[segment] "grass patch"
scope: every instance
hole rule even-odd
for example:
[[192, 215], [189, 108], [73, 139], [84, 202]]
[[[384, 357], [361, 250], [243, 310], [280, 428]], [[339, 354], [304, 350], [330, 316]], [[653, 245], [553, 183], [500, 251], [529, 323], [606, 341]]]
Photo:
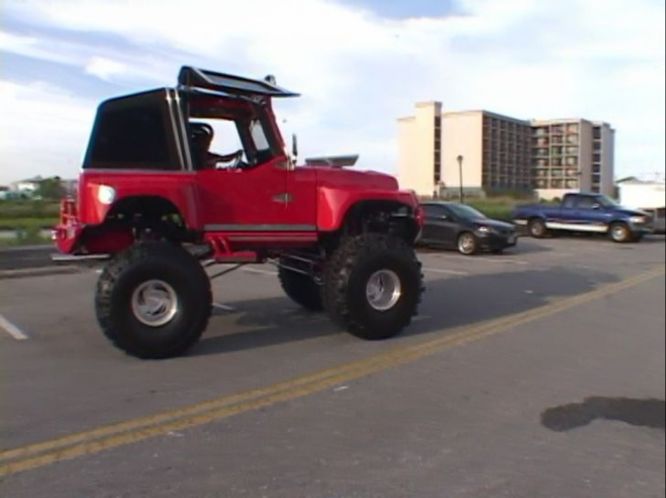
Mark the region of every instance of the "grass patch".
[[57, 219], [59, 215], [59, 201], [35, 200], [0, 200], [0, 222], [7, 220], [13, 220], [27, 218], [32, 218]]
[[0, 218], [0, 230], [11, 230], [20, 229], [24, 230], [39, 229], [49, 229], [55, 226], [58, 222], [58, 217], [27, 217], [25, 218]]
[[15, 237], [7, 237], [9, 238], [0, 237], [0, 247], [10, 247], [28, 245], [32, 245], [47, 244], [51, 242], [50, 236], [42, 235], [40, 227], [32, 227], [30, 228], [18, 229]]

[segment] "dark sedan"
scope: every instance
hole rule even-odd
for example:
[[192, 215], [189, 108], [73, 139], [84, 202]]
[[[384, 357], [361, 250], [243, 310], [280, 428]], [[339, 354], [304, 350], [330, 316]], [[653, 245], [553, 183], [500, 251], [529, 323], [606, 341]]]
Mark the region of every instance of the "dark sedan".
[[419, 240], [419, 244], [455, 249], [465, 255], [471, 255], [483, 250], [500, 253], [507, 248], [516, 245], [517, 241], [516, 229], [512, 224], [488, 218], [484, 214], [466, 204], [433, 201], [422, 203], [425, 214], [425, 222]]

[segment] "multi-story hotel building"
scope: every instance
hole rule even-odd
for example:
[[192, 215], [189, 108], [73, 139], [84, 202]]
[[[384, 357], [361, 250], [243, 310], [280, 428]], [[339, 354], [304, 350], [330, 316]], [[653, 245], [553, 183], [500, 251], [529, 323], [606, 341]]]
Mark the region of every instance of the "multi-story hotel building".
[[412, 189], [422, 196], [440, 195], [445, 196], [456, 195], [461, 184], [465, 192], [481, 194], [536, 190], [539, 197], [548, 199], [561, 196], [567, 192], [584, 190], [613, 194], [613, 173], [614, 130], [608, 124], [580, 119], [550, 120], [522, 120], [486, 111], [442, 112], [440, 102], [417, 103], [415, 116], [399, 119], [399, 148], [398, 177], [402, 187]]

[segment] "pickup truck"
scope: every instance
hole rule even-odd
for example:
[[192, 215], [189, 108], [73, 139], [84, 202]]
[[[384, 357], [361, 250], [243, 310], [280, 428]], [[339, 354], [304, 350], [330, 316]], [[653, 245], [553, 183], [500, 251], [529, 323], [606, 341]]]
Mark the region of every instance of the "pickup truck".
[[544, 204], [521, 205], [514, 209], [512, 216], [515, 224], [526, 227], [528, 232], [532, 237], [539, 238], [545, 237], [551, 231], [595, 232], [608, 234], [614, 242], [623, 242], [640, 241], [643, 235], [652, 232], [651, 226], [652, 218], [648, 213], [623, 207], [605, 195], [582, 193], [571, 193], [565, 195], [560, 205]]

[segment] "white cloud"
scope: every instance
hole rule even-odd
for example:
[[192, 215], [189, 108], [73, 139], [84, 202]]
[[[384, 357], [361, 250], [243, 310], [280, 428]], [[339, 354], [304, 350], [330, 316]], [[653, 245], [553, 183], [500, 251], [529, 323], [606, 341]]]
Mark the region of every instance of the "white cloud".
[[87, 63], [85, 67], [85, 72], [98, 77], [103, 80], [108, 81], [114, 77], [126, 73], [128, 68], [125, 64], [102, 57], [92, 57]]
[[96, 106], [95, 102], [88, 102], [43, 83], [22, 85], [0, 80], [0, 162], [0, 183], [7, 183], [16, 179], [32, 177], [38, 174], [45, 176], [57, 175], [67, 178], [75, 177], [87, 144], [87, 138], [93, 119]]
[[93, 41], [98, 33], [122, 38], [137, 48], [129, 51], [110, 44], [98, 45], [0, 35], [0, 47], [29, 56], [66, 60], [97, 77], [135, 88], [138, 82], [165, 85], [174, 82], [179, 65], [189, 64], [255, 76], [275, 74], [280, 84], [303, 93], [303, 99], [278, 102], [278, 115], [286, 119], [284, 135], [297, 130], [303, 155], [336, 152], [360, 152], [360, 166], [392, 170], [395, 162], [395, 118], [410, 113], [415, 100], [442, 100], [446, 109], [485, 108], [522, 118], [576, 116], [609, 121], [618, 129], [617, 166], [621, 174], [633, 168], [648, 171], [664, 168], [664, 7], [657, 2], [638, 0], [629, 4], [621, 0], [571, 0], [567, 2], [463, 0], [455, 10], [463, 14], [440, 18], [386, 19], [364, 10], [323, 0], [270, 2], [255, 0], [236, 2], [213, 0], [168, 1], [146, 0], [142, 2], [75, 0], [60, 2], [27, 1], [7, 5], [6, 13], [30, 23], [88, 34]]

